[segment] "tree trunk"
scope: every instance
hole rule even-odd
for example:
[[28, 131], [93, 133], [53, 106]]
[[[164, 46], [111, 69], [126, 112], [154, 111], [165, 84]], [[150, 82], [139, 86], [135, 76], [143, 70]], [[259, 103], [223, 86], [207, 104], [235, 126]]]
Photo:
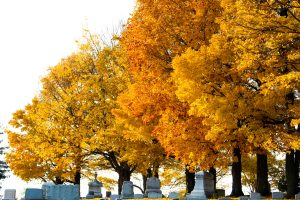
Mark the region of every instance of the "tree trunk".
[[210, 167], [209, 172], [209, 173], [213, 175], [214, 187], [214, 193], [216, 193], [216, 179], [217, 181], [216, 174], [216, 169], [214, 167]]
[[257, 173], [256, 188], [256, 192], [260, 193], [262, 196], [266, 196], [270, 195], [270, 186], [268, 180], [268, 169], [267, 158], [267, 154], [262, 154], [258, 153], [256, 154], [257, 158]]
[[80, 185], [81, 173], [80, 171], [76, 171], [75, 174], [75, 180], [74, 184], [76, 184]]
[[143, 175], [143, 190], [146, 191], [146, 186], [147, 178], [151, 177], [152, 176], [152, 172], [150, 168], [148, 169], [147, 170], [147, 175]]
[[193, 191], [195, 184], [195, 172], [191, 172], [186, 168], [185, 172], [186, 176], [186, 189], [187, 193], [191, 193]]
[[159, 164], [154, 164], [153, 167], [153, 172], [154, 174], [153, 173], [154, 177], [159, 178]]
[[297, 152], [293, 150], [291, 150], [290, 153], [286, 153], [286, 166], [285, 164], [286, 170], [287, 189], [287, 197], [289, 198], [294, 197], [294, 195], [298, 193], [299, 172], [299, 151]]
[[81, 174], [81, 170], [79, 169], [77, 169], [75, 173], [75, 180], [74, 184], [77, 184], [79, 186], [78, 189], [79, 197], [80, 195], [80, 188]]
[[148, 176], [142, 175], [143, 183], [143, 190], [146, 191], [146, 187], [147, 177]]
[[231, 171], [232, 175], [232, 191], [230, 195], [230, 196], [237, 197], [242, 196], [244, 195], [242, 190], [241, 175], [242, 170], [241, 159], [241, 153], [239, 148], [234, 148], [233, 155], [233, 156], [237, 158], [237, 162], [233, 162], [232, 165]]
[[118, 194], [121, 195], [123, 182], [126, 181], [130, 181], [130, 177], [132, 172], [131, 171], [129, 167], [123, 167], [121, 168], [117, 171], [119, 176], [118, 181]]

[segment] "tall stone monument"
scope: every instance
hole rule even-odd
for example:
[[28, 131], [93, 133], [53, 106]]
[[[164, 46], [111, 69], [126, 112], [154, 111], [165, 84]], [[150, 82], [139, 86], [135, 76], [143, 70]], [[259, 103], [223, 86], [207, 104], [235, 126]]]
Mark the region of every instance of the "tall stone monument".
[[201, 171], [195, 174], [195, 185], [193, 190], [190, 195], [188, 195], [186, 199], [189, 200], [207, 200], [206, 194], [205, 193], [204, 184], [204, 180], [205, 172]]
[[94, 177], [95, 175], [94, 181], [88, 183], [88, 187], [89, 187], [88, 191], [88, 195], [86, 196], [93, 196], [93, 198], [102, 198], [101, 188], [103, 185], [102, 183], [97, 180], [97, 173], [95, 173]]

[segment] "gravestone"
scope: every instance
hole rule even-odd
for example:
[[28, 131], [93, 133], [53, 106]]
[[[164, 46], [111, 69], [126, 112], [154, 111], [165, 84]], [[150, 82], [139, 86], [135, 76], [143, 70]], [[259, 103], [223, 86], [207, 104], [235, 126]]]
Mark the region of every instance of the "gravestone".
[[204, 171], [204, 189], [206, 196], [207, 197], [209, 198], [213, 196], [215, 193], [216, 192], [214, 186], [214, 179], [213, 175], [209, 173]]
[[56, 185], [54, 183], [50, 182], [46, 182], [42, 184], [43, 196], [44, 199], [46, 199], [46, 195], [48, 187], [51, 186]]
[[261, 198], [261, 197], [260, 193], [255, 192], [251, 192], [250, 195], [250, 199], [253, 200], [260, 200]]
[[106, 191], [106, 198], [109, 198], [111, 195], [111, 191]]
[[300, 193], [299, 193], [295, 195], [295, 199], [300, 199]]
[[160, 180], [156, 177], [149, 177], [151, 178], [147, 178], [146, 185], [146, 192], [145, 190], [146, 197], [151, 198], [162, 198], [162, 191], [160, 189]]
[[216, 189], [216, 191], [215, 192], [217, 197], [225, 197], [225, 190], [223, 189]]
[[122, 189], [121, 198], [124, 199], [134, 198], [133, 186], [133, 182], [129, 181], [124, 181], [123, 184]]
[[43, 190], [38, 188], [27, 188], [25, 191], [25, 200], [40, 200], [44, 199], [43, 194]]
[[237, 199], [242, 200], [249, 200], [249, 196], [241, 196]]
[[218, 200], [231, 200], [231, 198], [229, 197], [221, 197], [223, 198], [218, 198]]
[[4, 196], [2, 200], [15, 200], [16, 198], [16, 189], [5, 189], [4, 192]]
[[110, 196], [110, 200], [115, 200], [120, 198], [120, 196], [116, 194], [111, 194]]
[[284, 194], [281, 192], [272, 192], [272, 199], [284, 199]]
[[86, 199], [94, 199], [94, 192], [93, 191], [89, 191], [87, 195], [86, 194]]
[[80, 199], [79, 192], [79, 185], [59, 185], [47, 184], [43, 184], [42, 188], [43, 188], [45, 194], [45, 198], [48, 200], [76, 200]]
[[179, 198], [179, 193], [175, 192], [170, 192], [168, 196], [169, 200], [170, 199], [178, 200]]
[[143, 199], [144, 197], [144, 195], [142, 194], [134, 194], [134, 199]]
[[94, 181], [88, 183], [89, 191], [88, 189], [88, 194], [90, 197], [93, 192], [94, 198], [102, 198], [101, 189], [101, 188], [103, 185], [102, 183], [97, 180], [97, 173], [95, 173]]
[[186, 200], [207, 200], [206, 193], [205, 195], [204, 183], [204, 179], [205, 173], [202, 171], [195, 173], [195, 185], [193, 190], [189, 196], [188, 194]]

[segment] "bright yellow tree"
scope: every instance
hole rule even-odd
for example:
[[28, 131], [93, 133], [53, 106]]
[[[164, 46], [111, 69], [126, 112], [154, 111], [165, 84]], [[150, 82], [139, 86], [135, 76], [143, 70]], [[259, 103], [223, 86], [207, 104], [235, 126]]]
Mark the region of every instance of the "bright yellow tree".
[[[244, 152], [254, 151], [258, 153], [258, 169], [257, 182], [257, 191], [266, 196], [269, 192], [266, 171], [267, 167], [266, 152], [270, 150], [285, 150], [289, 148], [299, 148], [299, 137], [290, 135], [291, 121], [299, 119], [299, 114], [296, 91], [299, 83], [296, 57], [292, 57], [288, 60], [287, 52], [297, 56], [297, 34], [291, 30], [298, 30], [299, 22], [297, 18], [297, 4], [294, 0], [289, 6], [286, 1], [237, 1], [225, 0], [220, 2], [223, 9], [222, 15], [216, 20], [220, 25], [220, 32], [214, 35], [210, 41], [210, 45], [196, 50], [189, 49], [172, 63], [175, 69], [174, 78], [178, 86], [177, 95], [181, 100], [190, 104], [189, 114], [200, 117], [205, 117], [204, 122], [209, 128], [205, 138], [225, 148], [237, 147]], [[293, 19], [288, 20], [284, 17], [280, 16], [285, 8], [291, 9], [287, 12]]]

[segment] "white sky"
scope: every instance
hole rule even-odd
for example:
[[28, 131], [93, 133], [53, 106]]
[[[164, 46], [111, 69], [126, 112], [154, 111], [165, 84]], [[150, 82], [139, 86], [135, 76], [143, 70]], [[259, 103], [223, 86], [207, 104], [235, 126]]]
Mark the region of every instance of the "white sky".
[[[134, 7], [135, 0], [0, 0], [0, 101], [0, 123], [5, 127], [11, 117], [11, 114], [18, 109], [23, 109], [26, 104], [31, 102], [31, 100], [38, 91], [40, 78], [47, 73], [47, 68], [56, 64], [64, 57], [76, 50], [75, 40], [81, 38], [82, 34], [82, 29], [88, 27], [92, 32], [101, 33], [106, 33], [119, 25], [121, 21], [126, 21]], [[3, 188], [19, 188], [24, 187], [24, 183], [13, 176], [2, 183]]]

